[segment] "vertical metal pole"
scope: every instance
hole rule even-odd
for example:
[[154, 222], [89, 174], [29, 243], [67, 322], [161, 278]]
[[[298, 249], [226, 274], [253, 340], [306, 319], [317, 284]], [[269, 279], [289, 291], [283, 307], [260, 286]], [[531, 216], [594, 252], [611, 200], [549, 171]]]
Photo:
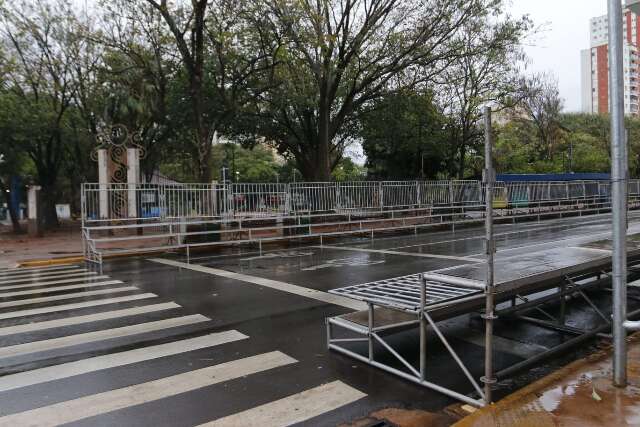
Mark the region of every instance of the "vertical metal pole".
[[622, 6], [620, 0], [608, 0], [609, 73], [609, 84], [611, 127], [611, 154], [612, 218], [613, 240], [612, 269], [613, 304], [613, 323], [612, 327], [614, 348], [613, 367], [613, 382], [615, 386], [625, 387], [627, 382], [626, 332], [623, 323], [626, 317], [626, 176], [628, 165], [624, 165], [626, 145], [624, 123], [623, 33], [623, 27]]
[[370, 363], [374, 358], [373, 338], [374, 320], [374, 308], [372, 303], [368, 303], [368, 356]]
[[486, 404], [490, 404], [492, 400], [492, 386], [496, 381], [493, 371], [493, 322], [495, 318], [494, 309], [494, 258], [495, 248], [493, 232], [493, 190], [495, 178], [492, 159], [492, 130], [491, 111], [490, 107], [485, 107], [484, 112], [485, 140], [485, 168], [483, 178], [485, 186], [485, 237], [486, 259], [487, 263], [486, 270], [486, 288], [485, 292], [486, 304], [484, 316], [485, 324], [485, 374], [482, 378], [484, 385], [484, 399]]
[[558, 289], [559, 292], [561, 296], [559, 297], [561, 298], [560, 303], [560, 312], [558, 322], [560, 325], [564, 325], [566, 321], [566, 298], [564, 294], [566, 290], [567, 286], [566, 285], [566, 281], [563, 281], [561, 285]]
[[420, 358], [420, 376], [423, 381], [426, 379], [426, 353], [427, 325], [427, 321], [424, 313], [426, 302], [426, 279], [420, 274], [420, 281], [421, 285], [420, 290]]

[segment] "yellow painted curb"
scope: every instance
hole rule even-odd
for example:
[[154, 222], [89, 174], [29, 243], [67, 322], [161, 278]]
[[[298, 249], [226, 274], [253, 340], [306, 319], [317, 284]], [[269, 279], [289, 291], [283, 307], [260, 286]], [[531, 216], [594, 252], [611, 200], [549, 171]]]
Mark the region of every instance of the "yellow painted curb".
[[[73, 257], [59, 258], [55, 258], [38, 260], [18, 261], [17, 263], [19, 267], [31, 267], [44, 266], [75, 263], [82, 262], [85, 260], [83, 256], [75, 256]], [[134, 256], [143, 256], [155, 254], [161, 251], [148, 251], [146, 252], [131, 252], [114, 254], [104, 255], [102, 259], [108, 259], [125, 257]]]
[[76, 256], [74, 257], [56, 258], [41, 260], [33, 260], [18, 262], [18, 267], [33, 267], [54, 265], [67, 264], [82, 262], [85, 258], [81, 256]]

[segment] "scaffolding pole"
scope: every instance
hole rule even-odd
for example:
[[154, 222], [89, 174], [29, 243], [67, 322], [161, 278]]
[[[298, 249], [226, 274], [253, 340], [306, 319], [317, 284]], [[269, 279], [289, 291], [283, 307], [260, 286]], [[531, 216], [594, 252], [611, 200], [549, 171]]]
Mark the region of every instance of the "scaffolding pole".
[[485, 237], [486, 259], [486, 282], [485, 291], [486, 303], [485, 312], [483, 316], [485, 321], [485, 373], [482, 379], [484, 386], [484, 398], [485, 404], [490, 404], [492, 400], [492, 387], [496, 380], [493, 370], [493, 324], [495, 317], [494, 309], [495, 303], [494, 259], [495, 247], [493, 232], [493, 189], [495, 181], [495, 173], [493, 169], [493, 161], [491, 108], [485, 106], [484, 113], [485, 139], [485, 167], [483, 175], [483, 179], [485, 187]]
[[612, 329], [614, 349], [613, 368], [613, 382], [615, 386], [622, 387], [627, 386], [627, 371], [626, 336], [625, 322], [626, 318], [626, 202], [627, 186], [626, 182], [628, 165], [624, 165], [626, 147], [624, 121], [624, 86], [623, 63], [623, 25], [622, 6], [620, 0], [608, 0], [609, 75], [611, 130], [611, 162], [612, 214], [612, 239], [613, 243], [612, 264], [613, 312], [613, 325]]

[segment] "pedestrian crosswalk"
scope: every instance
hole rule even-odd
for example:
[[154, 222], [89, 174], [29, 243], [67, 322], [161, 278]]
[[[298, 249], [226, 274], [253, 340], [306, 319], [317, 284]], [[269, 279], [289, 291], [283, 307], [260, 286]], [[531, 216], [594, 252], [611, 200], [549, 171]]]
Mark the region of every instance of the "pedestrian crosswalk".
[[[0, 426], [55, 426], [70, 423], [89, 425], [113, 424], [100, 419], [156, 402], [166, 402], [167, 414], [176, 415], [170, 400], [204, 391], [212, 395], [201, 404], [208, 409], [211, 403], [231, 399], [226, 386], [237, 381], [246, 382], [248, 388], [255, 381], [264, 388], [264, 375], [282, 375], [302, 363], [282, 349], [272, 348], [255, 351], [252, 338], [235, 329], [217, 328], [211, 316], [188, 312], [177, 302], [164, 300], [158, 295], [104, 275], [93, 275], [76, 266], [61, 268], [48, 267], [0, 271], [0, 367], [10, 368], [0, 379], [0, 403], [4, 396], [21, 403], [16, 405], [0, 405]], [[295, 392], [283, 393], [276, 384], [266, 383], [269, 390], [254, 407], [219, 405], [222, 409], [188, 422], [189, 412], [185, 413], [181, 425], [234, 426], [285, 426], [306, 421], [354, 403], [365, 397], [364, 393], [342, 382], [329, 379], [326, 383], [305, 385], [294, 381]], [[41, 397], [26, 405], [19, 396], [23, 395]], [[130, 425], [150, 425], [142, 418], [126, 423]], [[51, 390], [57, 390], [55, 399], [47, 397]], [[76, 278], [79, 273], [83, 276], [78, 282], [65, 282]], [[157, 369], [162, 365], [167, 371]]]

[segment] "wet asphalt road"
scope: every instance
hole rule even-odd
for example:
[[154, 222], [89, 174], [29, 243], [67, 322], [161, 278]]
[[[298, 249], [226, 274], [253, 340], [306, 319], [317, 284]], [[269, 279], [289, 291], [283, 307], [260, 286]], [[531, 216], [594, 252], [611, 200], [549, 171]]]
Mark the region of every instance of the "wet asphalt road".
[[[114, 425], [193, 426], [240, 413], [240, 417], [221, 425], [248, 425], [259, 413], [255, 409], [336, 381], [344, 392], [343, 403], [321, 406], [299, 425], [331, 426], [361, 418], [374, 411], [386, 407], [414, 408], [437, 411], [452, 403], [451, 399], [326, 350], [324, 318], [352, 311], [346, 308], [258, 284], [265, 278], [323, 292], [343, 286], [461, 265], [483, 255], [482, 228], [470, 228], [413, 235], [379, 237], [374, 240], [354, 238], [329, 242], [327, 247], [297, 246], [267, 248], [262, 255], [250, 249], [193, 254], [190, 263], [256, 278], [257, 283], [161, 264], [142, 257], [106, 262], [102, 279], [81, 276], [74, 282], [50, 283], [78, 278], [72, 270], [13, 273], [0, 273], [0, 360], [4, 377], [0, 377], [0, 425], [17, 425], [26, 419], [48, 422], [63, 421], [72, 425]], [[605, 237], [610, 228], [604, 215], [496, 227], [499, 259]], [[497, 322], [496, 366], [499, 370], [562, 341], [563, 335], [529, 325]], [[474, 313], [443, 322], [442, 330], [476, 376], [482, 374], [482, 323]], [[428, 378], [466, 393], [472, 389], [443, 348], [434, 339], [429, 343]], [[520, 377], [498, 384], [498, 397], [575, 357], [579, 352], [559, 358]], [[586, 327], [598, 324], [597, 316], [580, 304], [570, 305], [568, 323]], [[391, 338], [409, 357], [416, 360], [417, 334], [407, 332]], [[194, 339], [233, 331], [235, 338], [198, 348], [188, 347]], [[112, 311], [147, 307], [151, 304], [167, 304], [157, 310], [120, 316]], [[205, 369], [229, 362], [225, 377], [218, 382]], [[609, 312], [610, 296], [603, 292], [592, 294], [597, 305]], [[236, 367], [235, 362], [258, 356], [257, 368]], [[119, 389], [135, 394], [139, 400], [118, 400]], [[273, 352], [282, 354], [272, 368], [263, 357]], [[158, 351], [171, 343], [179, 343], [170, 355]], [[123, 282], [82, 288], [82, 284], [115, 281]], [[120, 298], [120, 302], [100, 305], [93, 304], [109, 298]], [[165, 255], [166, 259], [185, 262], [183, 255]], [[314, 399], [325, 402], [331, 395], [319, 393]], [[27, 324], [35, 324], [29, 331], [12, 328]], [[120, 362], [102, 366], [114, 354]], [[162, 382], [173, 375], [179, 384]], [[76, 287], [44, 292], [43, 288]], [[64, 299], [27, 301], [59, 296]], [[25, 300], [23, 305], [2, 304]], [[143, 323], [142, 329], [125, 329]], [[279, 407], [292, 407], [287, 400]], [[25, 292], [19, 295], [4, 295], [10, 292]], [[15, 351], [1, 351], [10, 345]], [[102, 314], [103, 318], [82, 317]], [[144, 388], [128, 388], [142, 383]], [[83, 294], [97, 290], [104, 293]]]

